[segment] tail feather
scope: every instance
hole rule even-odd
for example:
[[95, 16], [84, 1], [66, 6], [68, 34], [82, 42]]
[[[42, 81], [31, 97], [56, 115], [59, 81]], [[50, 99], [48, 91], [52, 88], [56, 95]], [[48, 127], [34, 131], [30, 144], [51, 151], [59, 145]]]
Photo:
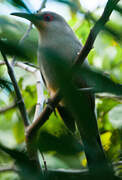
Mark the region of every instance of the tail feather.
[[57, 109], [58, 111], [66, 126], [70, 131], [75, 132], [76, 128], [75, 123], [75, 121], [68, 109], [66, 107], [59, 105], [58, 104]]

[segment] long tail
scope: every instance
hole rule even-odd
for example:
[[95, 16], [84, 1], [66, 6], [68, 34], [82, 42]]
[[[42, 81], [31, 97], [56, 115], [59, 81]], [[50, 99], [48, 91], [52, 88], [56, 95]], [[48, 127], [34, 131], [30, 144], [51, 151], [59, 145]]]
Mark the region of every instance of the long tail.
[[75, 121], [68, 109], [66, 107], [59, 105], [58, 104], [57, 109], [58, 111], [66, 126], [70, 131], [74, 132], [76, 130]]

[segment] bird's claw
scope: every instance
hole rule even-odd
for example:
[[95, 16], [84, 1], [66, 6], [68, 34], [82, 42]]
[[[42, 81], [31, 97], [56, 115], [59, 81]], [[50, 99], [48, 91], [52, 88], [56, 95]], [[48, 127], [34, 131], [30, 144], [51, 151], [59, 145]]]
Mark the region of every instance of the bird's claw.
[[55, 109], [52, 105], [51, 99], [49, 98], [48, 98], [45, 103], [54, 113], [56, 117], [57, 115], [56, 114], [56, 110]]

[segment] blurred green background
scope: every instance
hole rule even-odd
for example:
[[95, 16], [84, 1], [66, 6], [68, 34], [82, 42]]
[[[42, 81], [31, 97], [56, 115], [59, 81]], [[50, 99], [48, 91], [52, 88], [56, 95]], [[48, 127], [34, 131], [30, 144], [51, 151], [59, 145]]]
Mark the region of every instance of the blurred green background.
[[[34, 12], [39, 9], [42, 0], [35, 1], [35, 0], [28, 1], [4, 0], [0, 0], [0, 47], [7, 48], [6, 52], [10, 55], [7, 57], [11, 60], [14, 54], [17, 55], [17, 61], [30, 62], [36, 65], [37, 63], [37, 45], [38, 35], [34, 26], [28, 36], [22, 45], [21, 50], [16, 46], [28, 27], [28, 22], [22, 19], [13, 17], [9, 15], [10, 12], [27, 11]], [[86, 161], [85, 156], [82, 150], [82, 144], [78, 132], [72, 134], [65, 126], [63, 122], [57, 114], [57, 116], [53, 113], [50, 118], [40, 130], [40, 151], [44, 153], [48, 168], [55, 168], [78, 169], [86, 167]], [[88, 57], [89, 64], [95, 68], [101, 70], [109, 76], [116, 83], [122, 84], [122, 9], [122, 2], [119, 5], [118, 11], [114, 11], [107, 25], [107, 29], [99, 34], [95, 42], [94, 47], [89, 54]], [[117, 97], [113, 95], [100, 93], [96, 95], [96, 102], [98, 122], [100, 132], [103, 146], [108, 158], [114, 163], [120, 161], [122, 157], [122, 97]], [[85, 1], [79, 0], [61, 0], [52, 1], [48, 0], [46, 6], [45, 10], [51, 10], [56, 12], [62, 14], [75, 32], [80, 41], [84, 44], [86, 40], [91, 28], [102, 13], [106, 1], [101, 2], [94, 0], [92, 4], [90, 0]], [[12, 85], [9, 91], [6, 86], [0, 81], [0, 142], [1, 143], [10, 148], [23, 147], [25, 142], [24, 127], [21, 117], [17, 108], [15, 107], [7, 111], [3, 112], [3, 108], [7, 107], [13, 103], [15, 96]], [[20, 89], [22, 93], [30, 120], [33, 120], [37, 98], [36, 86], [35, 82], [36, 80], [32, 73], [30, 73], [18, 67], [14, 67], [15, 73]], [[1, 151], [0, 152], [0, 167], [12, 166], [13, 160], [8, 155]], [[12, 179], [20, 179], [15, 173], [5, 172], [0, 174], [0, 179], [5, 180]], [[5, 80], [10, 81], [5, 65], [0, 65], [0, 78]], [[44, 87], [44, 93], [46, 99], [48, 94]], [[0, 63], [3, 61], [2, 57], [0, 54]]]

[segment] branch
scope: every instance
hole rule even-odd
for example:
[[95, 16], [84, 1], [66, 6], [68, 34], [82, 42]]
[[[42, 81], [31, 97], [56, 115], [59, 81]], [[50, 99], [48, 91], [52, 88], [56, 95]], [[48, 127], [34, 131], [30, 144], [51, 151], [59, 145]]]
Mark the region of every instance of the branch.
[[[28, 37], [30, 32], [32, 28], [32, 24], [31, 22], [27, 30], [21, 39], [20, 38], [19, 45], [21, 45], [24, 41], [27, 37]], [[13, 65], [16, 59], [16, 56], [14, 56], [12, 62]]]
[[[27, 63], [28, 62], [23, 63], [25, 62], [16, 61], [14, 64], [14, 66], [20, 67], [21, 68], [28, 72], [33, 73], [34, 73], [39, 69], [41, 69], [39, 67], [33, 64]], [[5, 62], [2, 60], [0, 60], [0, 66], [5, 65]]]
[[30, 32], [32, 28], [32, 24], [31, 22], [27, 30], [23, 36], [20, 40], [19, 44], [22, 44], [27, 37], [28, 37]]
[[1, 60], [0, 61], [0, 66], [3, 65], [5, 65], [5, 62]]
[[47, 0], [43, 0], [41, 4], [41, 6], [38, 10], [37, 13], [40, 13], [42, 10], [43, 9], [46, 7]]
[[15, 167], [11, 166], [13, 167], [0, 167], [0, 173], [11, 171], [15, 172], [19, 172], [18, 171]]
[[36, 73], [37, 69], [34, 67], [32, 67], [24, 63], [17, 61], [14, 63], [14, 66], [20, 67], [21, 68], [28, 72], [32, 73]]
[[[20, 67], [21, 68], [28, 72], [33, 73], [35, 77], [36, 81], [37, 93], [37, 102], [34, 118], [34, 120], [36, 120], [40, 113], [41, 111], [42, 113], [43, 108], [44, 96], [42, 92], [43, 92], [42, 88], [42, 84], [43, 80], [41, 79], [42, 77], [41, 78], [40, 70], [36, 69], [38, 68], [33, 67], [21, 62], [16, 61], [14, 64], [14, 66]], [[1, 109], [0, 108], [0, 113], [2, 113], [14, 107], [13, 106], [12, 104], [9, 108], [9, 106], [5, 108]], [[5, 65], [5, 62], [1, 60], [0, 63], [0, 65]]]
[[[40, 70], [36, 69], [38, 68], [33, 67], [21, 62], [16, 61], [14, 64], [14, 66], [16, 66], [23, 69], [28, 72], [32, 73], [35, 77], [36, 81], [37, 93], [37, 102], [34, 118], [34, 120], [36, 120], [40, 113], [41, 111], [42, 113], [43, 107], [44, 97], [42, 87], [43, 89], [42, 84], [43, 80], [40, 78], [42, 78], [40, 74]], [[6, 108], [0, 109], [0, 113], [5, 112], [5, 111], [10, 109], [12, 108], [11, 106]], [[5, 65], [5, 62], [4, 61], [0, 61], [0, 65]]]
[[96, 38], [99, 32], [102, 30], [109, 19], [110, 16], [112, 12], [116, 6], [117, 4], [120, 0], [108, 0], [108, 1], [105, 8], [103, 13], [102, 15], [96, 23], [91, 30], [86, 42], [84, 46], [81, 50], [79, 56], [76, 58], [75, 65], [81, 65], [85, 60], [92, 48], [95, 40], [96, 40]]
[[40, 127], [49, 119], [49, 117], [53, 111], [53, 110], [58, 104], [61, 99], [60, 93], [59, 90], [51, 100], [50, 98], [50, 103], [51, 107], [53, 108], [50, 108], [50, 106], [46, 106], [43, 111], [39, 116], [26, 130], [26, 138], [27, 146], [29, 147], [27, 147], [29, 154], [30, 157], [33, 156], [33, 152], [35, 155], [35, 142], [36, 136]]
[[44, 173], [47, 173], [48, 169], [47, 166], [46, 161], [42, 152], [40, 153], [44, 164]]
[[43, 87], [42, 83], [43, 81], [39, 70], [38, 70], [34, 73], [36, 81], [37, 95], [37, 101], [36, 108], [33, 121], [35, 121], [38, 117], [42, 111], [43, 109], [43, 104], [45, 99], [44, 96], [43, 91]]
[[[33, 121], [35, 121], [38, 117], [40, 113], [41, 111], [42, 113], [43, 107], [44, 97], [42, 87], [42, 83], [40, 82], [42, 82], [41, 78], [42, 78], [40, 73], [40, 69], [39, 71], [38, 69], [34, 67], [30, 67], [30, 66], [21, 62], [15, 62], [15, 64], [14, 65], [19, 67], [25, 70], [34, 74], [36, 80], [37, 94], [37, 103], [35, 112]], [[36, 162], [37, 162], [38, 166], [39, 165], [38, 156], [37, 158], [38, 154], [35, 150], [34, 155], [29, 157], [34, 157]], [[47, 168], [46, 167], [46, 161], [44, 161], [44, 158], [42, 152], [41, 154], [45, 167], [45, 172]], [[31, 142], [29, 145], [27, 141], [28, 151], [29, 153], [30, 149], [29, 151], [31, 144]], [[34, 146], [35, 148], [35, 145]]]
[[12, 82], [16, 93], [18, 106], [24, 123], [24, 125], [26, 128], [29, 124], [29, 120], [26, 110], [25, 106], [21, 93], [19, 89], [19, 87], [16, 80], [14, 73], [14, 72], [11, 65], [9, 63], [6, 56], [2, 50], [1, 53], [3, 57], [7, 67], [9, 76], [10, 76]]
[[[14, 64], [14, 66], [20, 67], [21, 68], [28, 72], [33, 73], [35, 77], [36, 81], [37, 91], [38, 101], [37, 99], [37, 104], [34, 117], [34, 120], [37, 119], [37, 118], [40, 113], [41, 110], [42, 112], [43, 107], [44, 97], [42, 93], [43, 92], [42, 89], [41, 77], [40, 72], [38, 69], [38, 68], [33, 67], [28, 65], [21, 62], [16, 61]], [[12, 108], [13, 108], [12, 104], [10, 107], [5, 107], [7, 108], [0, 109], [0, 113], [2, 113]], [[38, 158], [37, 157], [36, 153], [32, 156], [35, 157], [35, 161], [38, 165], [39, 166]], [[5, 65], [5, 62], [1, 60], [0, 63], [0, 65]], [[45, 164], [46, 164], [44, 160], [43, 159], [44, 163]], [[46, 165], [44, 166], [46, 167]], [[44, 168], [46, 169], [48, 168]]]
[[16, 107], [17, 105], [17, 103], [14, 103], [6, 107], [1, 108], [0, 110], [0, 114], [2, 113], [6, 113], [5, 112], [10, 110]]
[[43, 82], [40, 72], [40, 70], [36, 69], [38, 68], [32, 67], [30, 66], [21, 62], [15, 62], [15, 63], [14, 65], [19, 67], [25, 70], [34, 74], [36, 80], [37, 94], [37, 103], [35, 113], [33, 122], [34, 121], [38, 118], [38, 117], [40, 113], [41, 111], [42, 113], [43, 107], [44, 98], [43, 91], [42, 82]]
[[96, 98], [105, 99], [103, 98], [115, 100], [121, 103], [122, 103], [122, 96], [117, 96], [110, 94], [98, 94], [100, 93], [96, 94]]
[[[113, 10], [116, 6], [116, 4], [120, 1], [118, 0], [108, 0], [108, 1], [105, 8], [103, 13], [99, 20], [96, 23], [92, 29], [90, 33], [84, 46], [76, 60], [73, 66], [80, 64], [81, 65], [84, 61], [87, 56], [92, 48], [95, 40], [98, 34], [103, 28], [103, 27], [109, 19], [110, 16]], [[37, 132], [42, 125], [46, 122], [53, 111], [53, 110], [46, 106], [43, 111], [34, 123], [28, 127], [27, 132], [26, 130], [27, 136], [27, 141], [31, 141], [31, 139]], [[51, 100], [51, 104], [54, 109], [58, 104], [61, 99], [60, 94], [60, 89]]]

